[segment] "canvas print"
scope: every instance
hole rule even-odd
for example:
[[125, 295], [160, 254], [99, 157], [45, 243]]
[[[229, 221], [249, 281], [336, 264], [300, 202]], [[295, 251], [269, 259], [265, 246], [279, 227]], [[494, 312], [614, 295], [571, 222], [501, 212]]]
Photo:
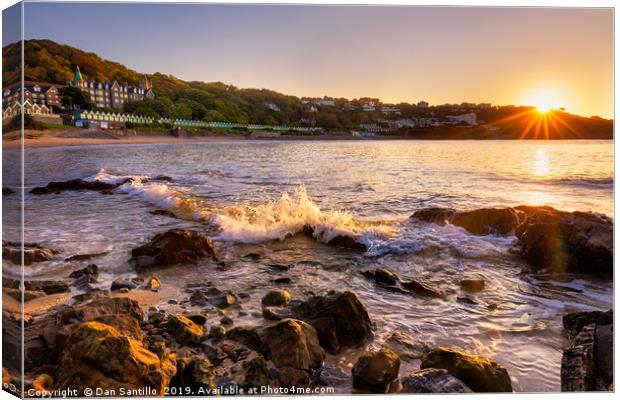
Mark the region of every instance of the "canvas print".
[[25, 1], [3, 10], [2, 87], [2, 390], [18, 397], [111, 397], [249, 395], [302, 395], [613, 391], [614, 57], [612, 8], [379, 6], [64, 2]]

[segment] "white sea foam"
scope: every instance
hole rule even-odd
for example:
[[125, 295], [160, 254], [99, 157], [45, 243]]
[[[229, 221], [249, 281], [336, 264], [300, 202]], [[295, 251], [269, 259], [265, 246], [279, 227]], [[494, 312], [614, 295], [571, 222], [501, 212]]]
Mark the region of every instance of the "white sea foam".
[[282, 240], [289, 236], [301, 231], [307, 226], [312, 227], [314, 236], [317, 240], [328, 242], [339, 235], [350, 236], [365, 244], [370, 237], [391, 235], [394, 228], [386, 225], [365, 223], [355, 219], [348, 211], [322, 211], [307, 193], [306, 189], [303, 185], [296, 188], [292, 196], [285, 191], [278, 200], [255, 206], [235, 206], [226, 208], [212, 217], [211, 222], [221, 229], [220, 240], [242, 243], [255, 243], [270, 240]]

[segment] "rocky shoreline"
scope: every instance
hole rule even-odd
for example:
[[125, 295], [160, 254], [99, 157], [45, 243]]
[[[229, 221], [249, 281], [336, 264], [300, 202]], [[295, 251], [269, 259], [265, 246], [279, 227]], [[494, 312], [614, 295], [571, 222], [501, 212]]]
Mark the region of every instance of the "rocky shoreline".
[[[511, 372], [488, 357], [432, 345], [418, 351], [403, 341], [378, 348], [367, 347], [347, 374], [327, 362], [328, 355], [340, 355], [348, 348], [363, 348], [374, 341], [375, 324], [365, 305], [353, 291], [329, 291], [295, 298], [279, 285], [287, 282], [284, 275], [261, 300], [262, 324], [249, 326], [237, 322], [249, 294], [219, 289], [216, 281], [188, 283], [179, 298], [166, 298], [165, 285], [156, 273], [161, 269], [177, 265], [191, 265], [207, 260], [216, 267], [225, 263], [210, 238], [202, 231], [174, 228], [158, 234], [131, 251], [126, 260], [136, 271], [138, 278], [114, 280], [109, 290], [95, 289], [100, 274], [96, 261], [102, 254], [64, 254], [37, 243], [25, 243], [23, 259], [26, 266], [55, 259], [86, 261], [88, 265], [74, 269], [65, 279], [24, 282], [25, 292], [19, 292], [19, 280], [3, 278], [3, 325], [4, 355], [3, 382], [20, 388], [19, 373], [10, 367], [19, 361], [21, 322], [25, 327], [25, 396], [36, 397], [72, 388], [81, 396], [90, 388], [104, 388], [103, 396], [149, 388], [143, 395], [204, 395], [218, 393], [248, 394], [262, 387], [341, 387], [345, 381], [353, 393], [437, 393], [512, 392]], [[601, 214], [559, 211], [549, 207], [513, 207], [464, 211], [442, 208], [419, 209], [410, 217], [422, 222], [442, 225], [448, 223], [461, 227], [473, 235], [516, 235], [515, 253], [530, 265], [525, 273], [581, 273], [611, 278], [613, 274], [613, 221]], [[565, 314], [563, 324], [571, 343], [558, 366], [562, 377], [562, 391], [613, 390], [613, 358], [608, 358], [613, 340], [613, 311]], [[419, 297], [443, 299], [442, 289], [414, 279], [404, 278], [384, 267], [358, 272], [376, 285], [378, 289]], [[112, 195], [119, 184], [75, 180], [33, 189], [32, 194], [43, 195], [69, 190], [93, 190]], [[341, 235], [333, 238], [326, 244], [359, 252], [367, 249], [357, 238]], [[17, 266], [23, 257], [19, 243], [3, 242], [3, 258]], [[485, 279], [462, 278], [460, 288], [468, 294], [484, 290]], [[401, 360], [412, 355], [421, 361], [419, 371], [400, 373]], [[165, 304], [191, 304], [191, 312], [170, 311]], [[314, 228], [307, 225], [302, 234], [314, 238]], [[23, 295], [26, 313], [21, 315], [17, 306]], [[274, 265], [285, 274], [287, 266]], [[458, 301], [474, 301], [463, 296]]]

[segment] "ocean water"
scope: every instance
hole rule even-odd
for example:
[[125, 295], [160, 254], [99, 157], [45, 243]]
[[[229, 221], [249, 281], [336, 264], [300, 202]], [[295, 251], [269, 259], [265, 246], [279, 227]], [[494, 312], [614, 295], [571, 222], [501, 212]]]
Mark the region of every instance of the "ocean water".
[[[182, 289], [187, 282], [208, 281], [221, 288], [250, 294], [245, 316], [232, 315], [238, 323], [260, 324], [260, 299], [278, 277], [291, 277], [292, 283], [283, 285], [296, 299], [333, 289], [355, 291], [366, 305], [376, 328], [376, 338], [369, 346], [397, 346], [391, 335], [406, 337], [412, 350], [437, 345], [448, 346], [492, 357], [507, 368], [516, 391], [559, 391], [562, 348], [568, 345], [561, 328], [561, 315], [574, 310], [610, 309], [614, 300], [612, 282], [578, 275], [555, 276], [522, 274], [523, 262], [509, 251], [516, 241], [515, 236], [474, 236], [457, 227], [421, 223], [408, 219], [414, 211], [431, 205], [468, 209], [497, 206], [549, 205], [559, 209], [601, 212], [613, 218], [613, 143], [609, 141], [359, 141], [254, 141], [244, 142], [133, 145], [27, 149], [25, 155], [25, 241], [42, 243], [60, 250], [65, 255], [107, 251], [94, 261], [102, 272], [98, 285], [107, 288], [115, 277], [136, 275], [128, 263], [129, 251], [158, 233], [176, 226], [205, 230], [214, 240], [225, 267], [210, 262], [157, 271], [164, 283], [177, 286], [179, 298], [189, 296]], [[158, 175], [171, 176], [173, 182], [135, 180], [106, 195], [95, 192], [69, 192], [39, 196], [28, 194], [29, 189], [55, 181], [77, 178], [114, 182], [130, 176], [152, 178]], [[364, 278], [359, 272], [380, 267], [390, 269], [404, 278], [417, 278], [445, 294], [444, 299], [428, 299], [386, 291]], [[3, 240], [19, 239], [19, 204], [17, 195], [3, 197]], [[25, 274], [31, 278], [63, 278], [81, 264], [53, 261], [27, 267]], [[323, 244], [341, 232], [356, 236], [369, 247], [365, 254]], [[4, 151], [4, 185], [15, 188], [20, 182], [15, 151]], [[347, 374], [361, 349], [352, 349], [327, 361]], [[464, 295], [459, 286], [461, 278], [480, 277], [487, 281], [484, 292]], [[402, 361], [401, 374], [417, 368], [420, 361], [414, 356]], [[314, 226], [316, 241], [300, 234], [304, 225]], [[178, 218], [150, 214], [157, 209], [172, 210]], [[292, 267], [288, 272], [274, 271], [269, 264], [286, 264]], [[477, 303], [468, 305], [456, 299], [466, 295]], [[4, 264], [4, 273], [11, 276], [14, 268]]]

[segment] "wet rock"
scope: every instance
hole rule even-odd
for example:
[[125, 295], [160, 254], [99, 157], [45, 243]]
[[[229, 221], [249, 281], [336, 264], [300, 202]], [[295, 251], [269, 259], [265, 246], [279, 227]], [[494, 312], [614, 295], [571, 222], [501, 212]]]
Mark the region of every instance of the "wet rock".
[[612, 309], [607, 312], [583, 312], [571, 313], [564, 316], [563, 323], [571, 341], [571, 345], [563, 353], [561, 365], [561, 391], [613, 391], [613, 318]]
[[195, 314], [191, 315], [187, 315], [186, 317], [190, 320], [196, 324], [200, 326], [204, 326], [206, 324], [207, 320], [207, 319], [204, 315], [198, 314]]
[[272, 290], [267, 293], [262, 299], [262, 306], [286, 306], [290, 301], [291, 297], [289, 293], [285, 290]]
[[471, 292], [477, 292], [481, 291], [485, 289], [485, 283], [484, 279], [464, 279], [460, 281], [460, 285], [462, 289]]
[[530, 207], [522, 206], [517, 208], [526, 213], [527, 217], [524, 223], [517, 228], [516, 233], [518, 240], [520, 256], [529, 263], [534, 270], [546, 269], [550, 272], [567, 272], [613, 276], [613, 221], [604, 215], [591, 213], [558, 211], [550, 207]]
[[388, 389], [393, 381], [397, 380], [400, 366], [400, 360], [397, 354], [388, 349], [382, 349], [360, 357], [355, 364], [352, 370], [353, 384], [354, 388], [372, 393], [385, 393]]
[[[69, 284], [63, 281], [49, 280], [31, 280], [27, 281], [24, 281], [24, 289], [27, 291], [42, 292], [48, 295], [60, 293], [70, 292], [70, 288]], [[5, 288], [20, 289], [20, 281], [15, 279], [4, 277], [2, 283]]]
[[292, 282], [291, 278], [285, 277], [280, 277], [282, 278], [277, 278], [271, 281], [275, 284], [289, 284]]
[[232, 341], [234, 341], [243, 344], [249, 348], [257, 350], [261, 344], [261, 340], [259, 335], [254, 328], [242, 327], [235, 327], [227, 332], [227, 338]]
[[130, 260], [134, 265], [137, 270], [142, 270], [159, 267], [164, 267], [182, 263], [187, 263], [194, 264], [206, 257], [215, 258], [212, 242], [210, 239], [198, 232], [181, 229], [172, 229], [164, 233], [159, 234], [153, 237], [150, 242], [131, 251], [132, 256]]
[[171, 387], [182, 388], [180, 395], [187, 394], [183, 391], [187, 389], [196, 396], [208, 394], [207, 390], [212, 390], [216, 388], [216, 375], [214, 367], [206, 357], [195, 356], [188, 359], [179, 359], [176, 365], [177, 373], [172, 379], [170, 383]]
[[462, 227], [470, 233], [476, 235], [482, 235], [497, 234], [504, 235], [508, 234], [516, 229], [522, 219], [522, 213], [512, 208], [487, 208], [468, 211], [458, 211], [448, 208], [430, 208], [421, 210], [415, 212], [411, 217], [422, 221], [442, 225], [450, 223], [456, 226]]
[[19, 289], [9, 288], [4, 288], [3, 293], [8, 295], [18, 301], [22, 302], [22, 293], [23, 293], [23, 301], [26, 302], [39, 298], [46, 296], [46, 293], [41, 291], [34, 291], [26, 290], [22, 292]]
[[377, 269], [373, 271], [363, 271], [362, 274], [366, 277], [381, 285], [395, 286], [400, 282], [400, 278], [393, 272], [386, 269], [380, 268], [382, 269]]
[[[361, 243], [355, 238], [350, 236], [344, 235], [336, 235], [326, 242], [328, 245], [342, 247], [354, 250], [365, 251], [367, 250], [365, 244]], [[316, 238], [315, 233], [315, 229], [307, 224], [303, 229], [303, 233], [307, 236], [311, 238]]]
[[605, 312], [601, 311], [573, 312], [564, 315], [562, 319], [564, 329], [566, 330], [570, 337], [574, 337], [581, 331], [584, 326], [592, 324], [599, 325], [604, 325], [613, 324], [613, 311], [611, 309]]
[[195, 345], [200, 344], [204, 336], [204, 328], [183, 315], [169, 315], [165, 322], [165, 329], [178, 343], [188, 345]]
[[366, 308], [353, 292], [331, 292], [324, 296], [314, 296], [304, 302], [293, 307], [293, 316], [309, 323], [317, 330], [319, 339], [322, 346], [331, 353], [337, 353], [344, 347], [360, 345], [372, 338], [372, 324]]
[[176, 373], [176, 366], [172, 359], [167, 355], [161, 358], [143, 347], [141, 342], [124, 335], [113, 327], [102, 323], [90, 321], [76, 325], [72, 330], [63, 353], [56, 387], [61, 388], [71, 387], [76, 388], [83, 397], [85, 388], [118, 389], [122, 387], [127, 389], [152, 388], [159, 396], [163, 394], [171, 379]]
[[232, 292], [228, 291], [225, 292], [220, 294], [214, 297], [212, 301], [213, 305], [219, 308], [227, 308], [236, 304], [237, 304], [237, 298]]
[[168, 210], [164, 210], [158, 209], [159, 210], [155, 210], [149, 211], [150, 214], [160, 216], [165, 216], [169, 217], [174, 218], [176, 217], [174, 213]]
[[220, 323], [224, 325], [232, 325], [234, 322], [232, 318], [228, 316], [225, 316], [221, 318]]
[[449, 373], [444, 369], [427, 368], [417, 371], [405, 377], [401, 378], [401, 393], [470, 393], [473, 391], [460, 380]]
[[288, 264], [268, 264], [269, 268], [275, 271], [286, 271], [290, 270], [293, 266], [294, 265]]
[[161, 282], [157, 276], [154, 275], [152, 276], [146, 280], [143, 286], [146, 289], [157, 292], [161, 287]]
[[209, 330], [209, 335], [211, 338], [218, 339], [222, 339], [226, 337], [227, 331], [225, 327], [221, 325], [212, 325], [210, 329]]
[[122, 289], [126, 289], [131, 290], [135, 289], [139, 285], [131, 279], [127, 278], [118, 278], [112, 282], [110, 289], [112, 291], [118, 291]]
[[129, 179], [120, 183], [113, 184], [99, 181], [98, 180], [92, 181], [87, 181], [80, 179], [75, 179], [73, 180], [58, 182], [50, 182], [46, 187], [36, 187], [29, 192], [33, 194], [38, 195], [63, 192], [64, 191], [74, 191], [87, 190], [96, 191], [111, 190], [127, 182]]
[[397, 353], [401, 360], [406, 361], [410, 361], [420, 359], [430, 351], [430, 346], [426, 343], [422, 342], [410, 335], [396, 330], [386, 341], [386, 344], [389, 345], [390, 349], [396, 353]]
[[173, 180], [170, 176], [162, 175], [158, 175], [149, 179], [153, 181], [168, 182], [172, 182]]
[[[24, 243], [23, 261], [24, 265], [29, 265], [38, 262], [49, 261], [55, 259], [59, 251], [34, 243]], [[8, 260], [17, 265], [22, 265], [22, 257], [21, 244], [16, 242], [9, 242], [3, 241], [2, 258]]]
[[3, 187], [2, 190], [2, 195], [10, 195], [16, 193], [14, 190], [8, 187]]
[[264, 319], [271, 320], [280, 320], [292, 317], [292, 315], [289, 309], [281, 307], [264, 307], [262, 311], [262, 315]]
[[259, 330], [260, 350], [267, 360], [271, 360], [280, 372], [280, 383], [285, 386], [292, 385], [309, 384], [312, 380], [313, 374], [319, 370], [323, 363], [325, 354], [319, 343], [316, 331], [312, 326], [302, 321], [287, 319], [271, 326]]
[[441, 298], [444, 296], [440, 292], [436, 291], [427, 284], [419, 281], [413, 280], [409, 280], [411, 281], [402, 282], [401, 285], [403, 288], [416, 294], [420, 296], [435, 298]]
[[88, 260], [108, 254], [108, 252], [97, 252], [99, 253], [79, 254], [75, 255], [65, 258], [65, 261], [69, 262], [76, 261], [81, 261]]
[[470, 297], [464, 296], [460, 296], [458, 297], [457, 298], [457, 302], [467, 305], [478, 305], [478, 302], [474, 299]]
[[98, 266], [94, 264], [91, 264], [86, 267], [72, 272], [71, 272], [69, 276], [71, 278], [77, 279], [83, 276], [88, 276], [88, 277], [93, 279], [94, 283], [98, 277], [99, 273], [99, 271]]
[[512, 392], [511, 380], [505, 368], [486, 357], [470, 355], [456, 350], [445, 348], [434, 348], [423, 358], [420, 369], [431, 368], [444, 369], [454, 376], [462, 381], [475, 392]]

